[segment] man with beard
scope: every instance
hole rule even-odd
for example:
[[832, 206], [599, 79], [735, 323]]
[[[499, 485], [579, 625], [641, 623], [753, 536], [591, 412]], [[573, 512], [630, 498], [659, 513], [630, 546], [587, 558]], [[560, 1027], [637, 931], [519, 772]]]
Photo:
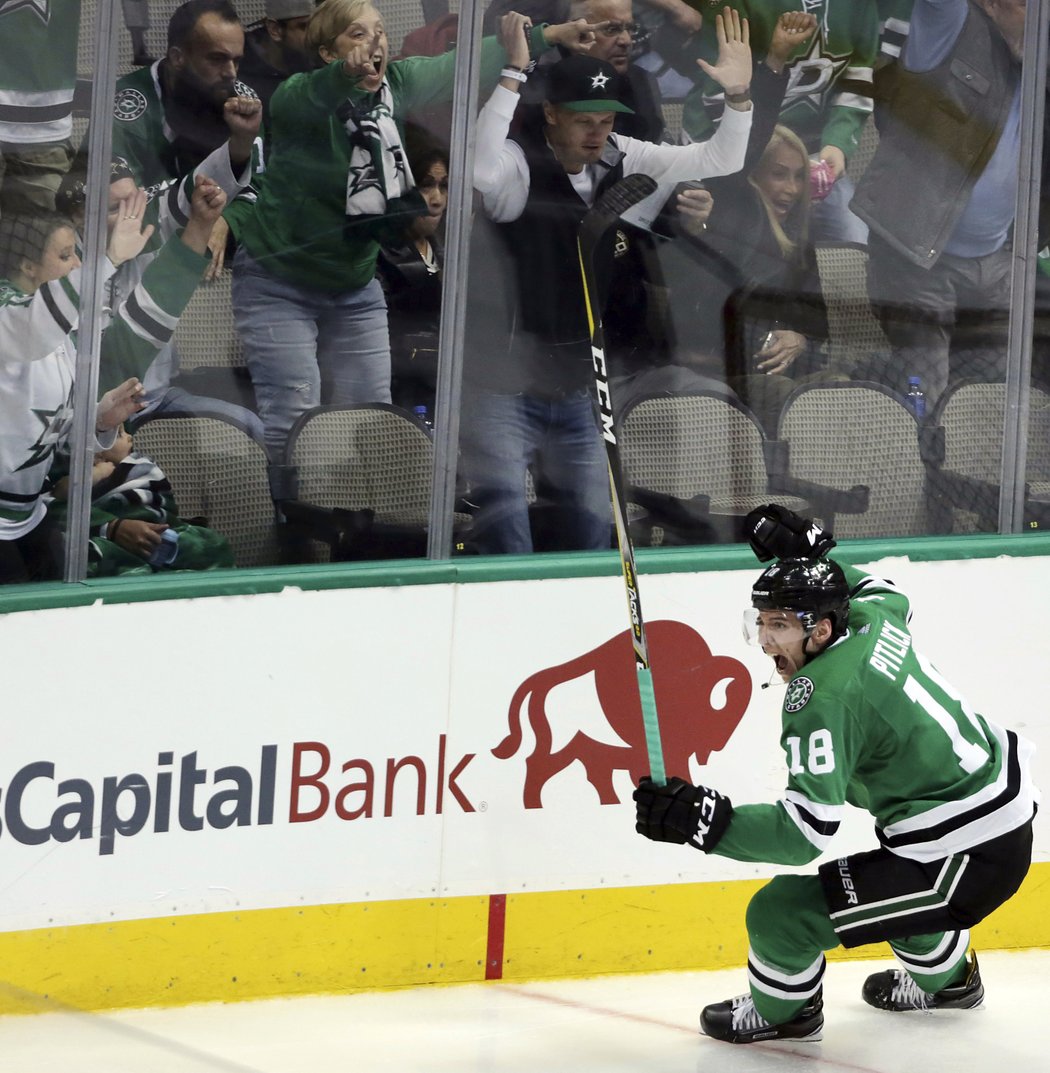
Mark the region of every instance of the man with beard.
[[[975, 954], [967, 956], [971, 929], [1014, 895], [1031, 867], [1033, 822], [1040, 797], [1031, 775], [1033, 743], [974, 711], [913, 642], [910, 599], [891, 582], [825, 556], [836, 544], [830, 532], [775, 503], [748, 513], [744, 530], [757, 557], [769, 567], [755, 580], [743, 622], [745, 638], [773, 661], [775, 674], [786, 686], [778, 728], [786, 769], [785, 790], [777, 801], [737, 804], [710, 786], [694, 786], [676, 775], [662, 786], [643, 775], [635, 792], [637, 832], [652, 841], [683, 845], [737, 861], [792, 867], [756, 891], [746, 910], [748, 993], [703, 1008], [700, 1031], [714, 1039], [738, 1045], [789, 1040], [816, 1042], [822, 1038], [825, 951], [888, 942], [901, 967], [868, 975], [860, 997], [876, 1009], [898, 1013], [972, 1010], [983, 1002], [984, 988]], [[871, 813], [878, 847], [858, 852], [828, 851], [847, 816], [847, 805]], [[823, 856], [816, 873], [798, 869]]]
[[315, 0], [265, 0], [265, 18], [249, 26], [245, 38], [245, 52], [238, 74], [256, 91], [263, 103], [263, 131], [264, 143], [268, 142], [270, 100], [279, 85], [292, 74], [308, 70], [319, 65], [319, 61], [312, 57], [306, 46], [306, 32], [310, 16], [315, 8]]
[[[655, 77], [633, 62], [635, 38], [640, 29], [634, 18], [632, 0], [570, 0], [568, 7], [571, 19], [584, 19], [594, 27], [595, 41], [588, 55], [609, 63], [622, 77], [623, 104], [632, 111], [616, 114], [613, 130], [617, 133], [655, 143], [665, 141], [665, 122], [661, 109], [660, 93]], [[550, 53], [530, 75], [530, 82], [523, 87], [521, 95], [523, 105], [539, 106], [544, 99], [545, 75], [550, 65], [568, 53]], [[681, 0], [660, 0], [676, 17], [679, 7], [699, 26], [702, 18]], [[541, 20], [535, 4], [526, 4], [526, 13], [537, 22]]]
[[114, 114], [113, 153], [128, 161], [137, 185], [148, 188], [185, 175], [228, 139], [235, 174], [250, 164], [258, 122], [258, 94], [236, 78], [244, 50], [244, 32], [237, 13], [228, 0], [190, 0], [176, 9], [169, 23], [167, 56], [151, 66], [131, 73], [117, 80]]

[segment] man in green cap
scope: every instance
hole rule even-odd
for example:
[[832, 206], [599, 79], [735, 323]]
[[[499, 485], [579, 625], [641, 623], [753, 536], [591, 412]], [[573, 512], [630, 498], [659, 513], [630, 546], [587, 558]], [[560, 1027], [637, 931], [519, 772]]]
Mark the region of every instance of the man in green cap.
[[[725, 20], [719, 15], [720, 54], [708, 72], [725, 86], [729, 108], [717, 135], [704, 145], [663, 146], [612, 133], [616, 116], [631, 111], [622, 102], [624, 79], [612, 64], [585, 54], [574, 54], [547, 68], [543, 103], [526, 111], [516, 129], [520, 90], [530, 70], [524, 32], [527, 18], [508, 14], [501, 27], [509, 63], [479, 118], [474, 183], [492, 227], [480, 230], [470, 267], [477, 280], [470, 293], [476, 301], [469, 322], [461, 444], [465, 473], [476, 507], [473, 535], [480, 553], [528, 553], [534, 548], [526, 497], [526, 472], [530, 467], [557, 520], [556, 546], [567, 551], [610, 547], [611, 521], [604, 451], [596, 422], [590, 340], [575, 239], [582, 218], [599, 197], [625, 175], [640, 172], [669, 183], [734, 172], [742, 166], [751, 123], [749, 90], [752, 66], [746, 23], [734, 15]], [[603, 301], [633, 262], [626, 228], [618, 230], [596, 254]]]

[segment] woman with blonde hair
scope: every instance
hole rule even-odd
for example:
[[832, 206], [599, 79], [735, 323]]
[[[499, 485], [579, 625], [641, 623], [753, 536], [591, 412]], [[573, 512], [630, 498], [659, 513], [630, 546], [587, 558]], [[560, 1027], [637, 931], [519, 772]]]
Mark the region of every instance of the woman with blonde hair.
[[789, 260], [802, 258], [808, 242], [810, 205], [809, 176], [810, 167], [808, 153], [800, 137], [788, 127], [778, 124], [758, 163], [748, 175], [748, 181], [758, 192], [765, 209], [770, 229], [784, 258]]
[[669, 300], [672, 363], [729, 385], [772, 432], [781, 403], [800, 377], [812, 371], [800, 359], [817, 357], [811, 340], [827, 338], [827, 321], [814, 252], [809, 241], [810, 163], [804, 144], [792, 130], [776, 123], [788, 79], [783, 60], [816, 26], [812, 15], [792, 11], [781, 16], [768, 56], [755, 69], [752, 86], [755, 113], [745, 166], [737, 174], [705, 180], [704, 189], [682, 189], [671, 202], [675, 241], [665, 245], [660, 254], [664, 277], [673, 282]]

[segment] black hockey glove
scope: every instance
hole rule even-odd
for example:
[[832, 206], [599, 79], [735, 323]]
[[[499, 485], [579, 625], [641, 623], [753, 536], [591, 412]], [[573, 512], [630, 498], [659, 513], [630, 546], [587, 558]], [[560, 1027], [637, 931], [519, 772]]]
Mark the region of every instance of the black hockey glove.
[[677, 777], [671, 778], [665, 786], [656, 785], [648, 776], [643, 776], [633, 794], [636, 805], [636, 831], [654, 841], [687, 844], [708, 853], [717, 845], [729, 823], [733, 810], [729, 798], [708, 787], [692, 785]]
[[761, 563], [775, 558], [820, 558], [832, 549], [836, 543], [831, 532], [810, 519], [805, 518], [777, 504], [768, 504], [751, 511], [745, 518], [744, 529], [752, 549]]

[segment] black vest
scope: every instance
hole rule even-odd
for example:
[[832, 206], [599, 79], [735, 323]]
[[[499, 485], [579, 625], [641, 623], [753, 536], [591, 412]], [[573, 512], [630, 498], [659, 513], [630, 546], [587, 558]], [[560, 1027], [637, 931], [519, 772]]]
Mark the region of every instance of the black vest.
[[[523, 392], [540, 397], [555, 398], [590, 389], [592, 382], [589, 328], [585, 309], [577, 250], [577, 229], [588, 208], [574, 189], [565, 170], [546, 143], [541, 124], [528, 123], [514, 138], [525, 154], [530, 170], [530, 190], [522, 215], [512, 222], [494, 223], [477, 218], [471, 260], [471, 316], [468, 321], [467, 377], [471, 382], [497, 392]], [[622, 156], [611, 138], [599, 166], [605, 173], [598, 186], [598, 195], [622, 177]], [[611, 232], [596, 257], [601, 295], [606, 294], [618, 236]]]
[[899, 64], [881, 125], [878, 150], [859, 183], [850, 207], [879, 236], [914, 264], [927, 268], [936, 263], [970, 197], [974, 185], [998, 144], [1020, 78], [1019, 68], [993, 21], [971, 2], [967, 20], [946, 59], [930, 71], [912, 73]]

